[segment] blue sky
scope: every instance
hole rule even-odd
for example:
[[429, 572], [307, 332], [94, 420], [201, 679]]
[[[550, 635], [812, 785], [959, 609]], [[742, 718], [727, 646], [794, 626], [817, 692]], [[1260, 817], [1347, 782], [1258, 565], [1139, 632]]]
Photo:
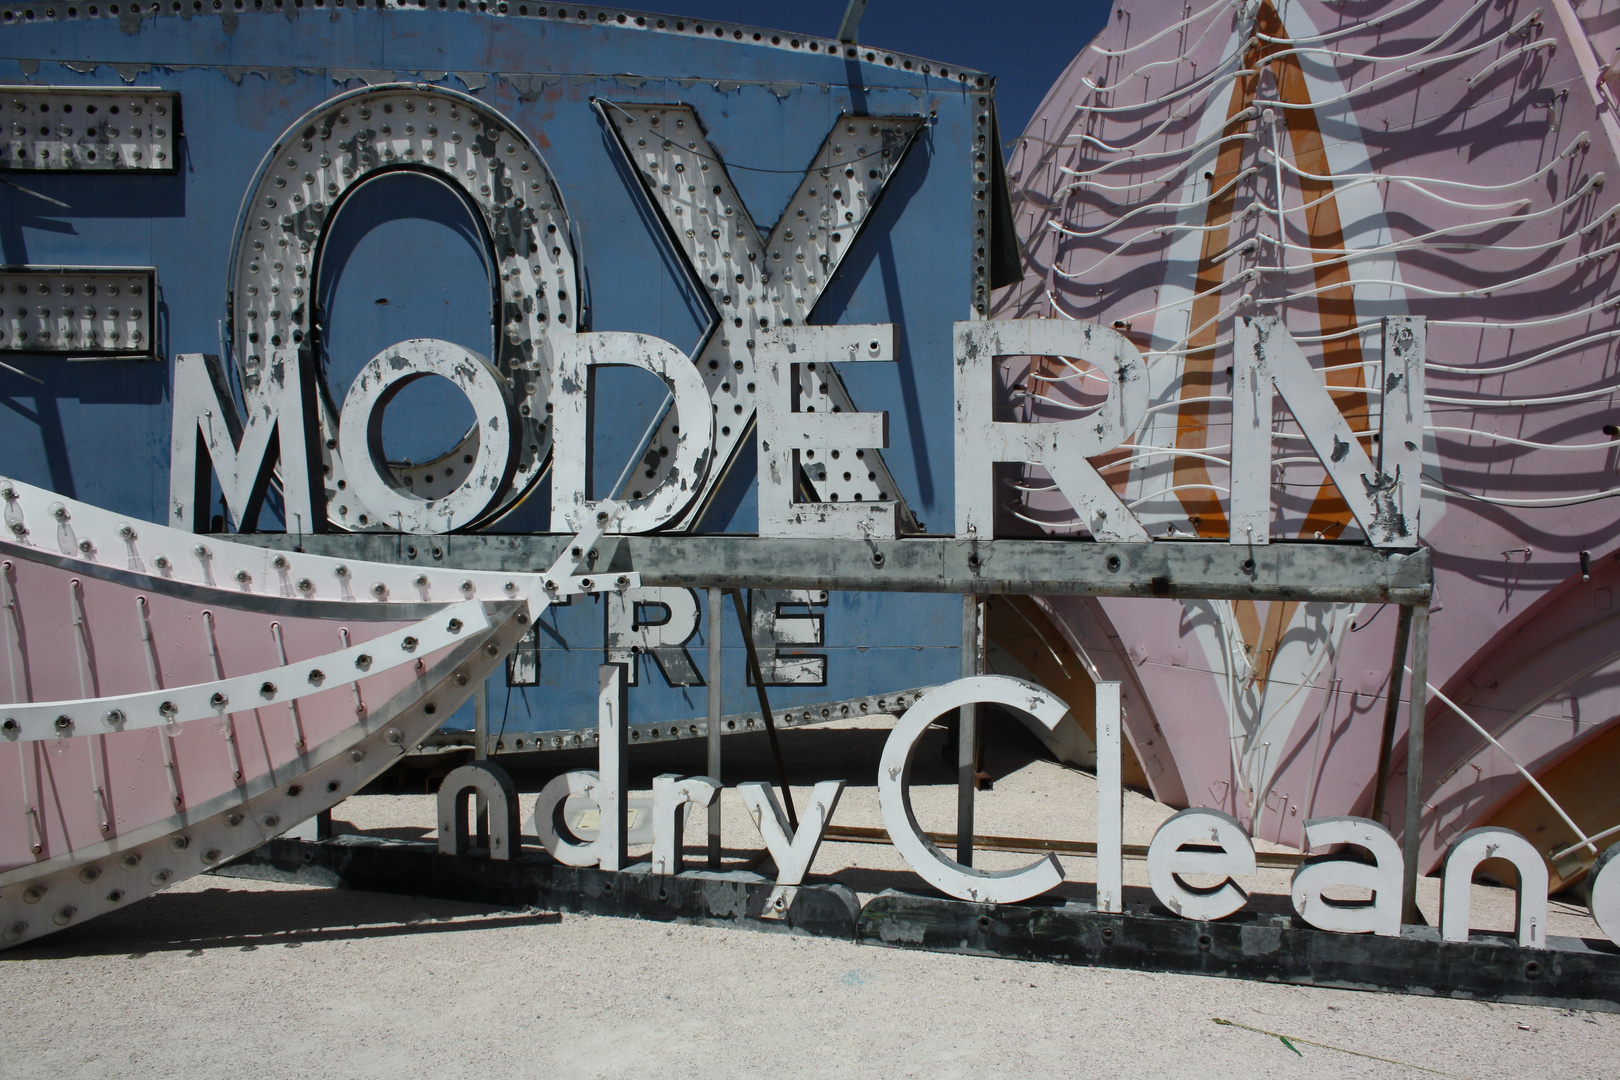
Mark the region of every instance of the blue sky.
[[[857, 39], [863, 43], [984, 71], [997, 77], [996, 101], [1004, 143], [1020, 134], [1054, 80], [1096, 33], [1111, 10], [1111, 0], [1018, 0], [1014, 4], [992, 0], [869, 0]], [[836, 34], [848, 0], [657, 0], [646, 7], [672, 14], [827, 36]]]

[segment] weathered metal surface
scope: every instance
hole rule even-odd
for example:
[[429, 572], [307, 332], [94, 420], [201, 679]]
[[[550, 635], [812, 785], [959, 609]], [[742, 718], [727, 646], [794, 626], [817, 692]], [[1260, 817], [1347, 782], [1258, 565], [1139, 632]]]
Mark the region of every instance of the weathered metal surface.
[[1116, 915], [1095, 912], [1087, 906], [985, 905], [887, 892], [868, 902], [861, 912], [856, 939], [866, 943], [1061, 963], [1249, 979], [1301, 985], [1396, 992], [1615, 1012], [1620, 1010], [1620, 949], [1579, 939], [1552, 938], [1545, 949], [1525, 950], [1505, 938], [1445, 943], [1434, 929], [1408, 926], [1399, 937], [1339, 934], [1302, 927], [1285, 917], [1256, 915], [1213, 922], [1178, 919], [1137, 912]]
[[[916, 536], [885, 542], [651, 535], [624, 538], [610, 571], [635, 569], [645, 586], [736, 587], [987, 594], [1022, 593], [1065, 596], [1222, 598], [1343, 601], [1404, 604], [1427, 602], [1431, 559], [1428, 549], [1390, 553], [1355, 544], [1276, 543], [1248, 550], [1224, 544], [1175, 542], [1145, 544], [1003, 539], [991, 543]], [[545, 563], [562, 541], [548, 536], [474, 535], [454, 538], [442, 559], [473, 570], [513, 571]], [[404, 565], [433, 564], [430, 554], [418, 548], [402, 560], [397, 537], [304, 536], [303, 550], [328, 556], [400, 561]], [[298, 539], [275, 533], [240, 537], [240, 541], [284, 550], [298, 545]]]
[[817, 936], [854, 939], [859, 904], [853, 891], [842, 885], [802, 884], [784, 918], [766, 918], [767, 904], [775, 889], [774, 883], [754, 873], [695, 871], [673, 876], [654, 875], [642, 867], [618, 872], [563, 866], [543, 854], [525, 853], [509, 861], [441, 855], [431, 845], [383, 841], [353, 836], [318, 842], [274, 840], [220, 871], [225, 874], [509, 906], [531, 905], [556, 910], [647, 919], [786, 930]]
[[[802, 705], [772, 715], [780, 728], [808, 727], [856, 717], [896, 717], [931, 687], [914, 687], [887, 694]], [[707, 716], [636, 723], [633, 717], [628, 731], [631, 744], [710, 738], [710, 731], [719, 736], [765, 731], [764, 718], [758, 711], [726, 714], [713, 723]], [[489, 752], [496, 753], [561, 751], [595, 747], [599, 740], [599, 730], [595, 726], [562, 729], [490, 739]], [[478, 745], [470, 733], [452, 730], [431, 735], [425, 745], [440, 747]]]
[[1301, 985], [1408, 993], [1613, 1012], [1620, 1011], [1620, 948], [1580, 939], [1550, 937], [1545, 948], [1523, 950], [1500, 935], [1478, 935], [1470, 942], [1445, 942], [1432, 928], [1406, 927], [1399, 937], [1342, 934], [1310, 929], [1287, 917], [1247, 913], [1214, 922], [1176, 918], [1137, 907], [1117, 914], [1095, 912], [1089, 904], [988, 905], [888, 891], [861, 905], [843, 885], [801, 884], [784, 921], [764, 917], [774, 884], [754, 874], [695, 872], [660, 877], [641, 867], [619, 872], [563, 867], [542, 855], [526, 853], [511, 861], [440, 855], [428, 844], [349, 836], [316, 843], [278, 838], [216, 873], [484, 903], [649, 919], [779, 929], [887, 946], [1048, 962], [1260, 980]]
[[153, 315], [157, 295], [155, 271], [149, 268], [81, 268], [48, 266], [0, 267], [0, 352], [64, 354], [79, 358], [112, 357], [150, 358], [157, 346], [157, 325]]
[[153, 88], [104, 89], [79, 86], [10, 86], [0, 91], [0, 170], [68, 172], [173, 171], [180, 164], [175, 150], [180, 132], [179, 94]]
[[[501, 651], [522, 632], [513, 617], [520, 605], [509, 601], [497, 624], [441, 652], [418, 674], [419, 682], [385, 698], [378, 695], [359, 716], [346, 700], [337, 710], [309, 705], [288, 724], [278, 709], [269, 713], [275, 726], [310, 733], [306, 746], [254, 719], [253, 741], [263, 743], [263, 763], [237, 752], [234, 726], [221, 713], [222, 732], [203, 720], [181, 742], [180, 796], [168, 802], [141, 797], [166, 790], [156, 774], [172, 763], [172, 743], [159, 754], [124, 742], [121, 732], [63, 741], [48, 772], [39, 770], [33, 744], [2, 748], [19, 775], [37, 774], [17, 795], [36, 804], [27, 816], [19, 806], [3, 830], [8, 869], [0, 873], [0, 949], [29, 940], [123, 906], [260, 846], [264, 840], [329, 807], [375, 778], [442, 719], [436, 702], [468, 693], [465, 687], [497, 664]], [[39, 827], [33, 856], [17, 857], [17, 840], [27, 843], [29, 824]], [[82, 795], [64, 787], [72, 772], [82, 777]], [[169, 734], [149, 732], [126, 737], [163, 742]], [[102, 792], [112, 801], [100, 807], [91, 797]], [[36, 758], [29, 769], [22, 755]]]
[[[690, 105], [633, 105], [601, 100], [597, 104], [666, 224], [669, 234], [719, 316], [719, 325], [693, 359], [713, 401], [715, 467], [703, 482], [688, 523], [697, 521], [732, 459], [751, 434], [755, 412], [772, 404], [756, 396], [756, 375], [785, 393], [785, 382], [756, 369], [768, 338], [807, 321], [860, 234], [923, 124], [920, 116], [838, 115], [773, 229], [763, 236]], [[810, 484], [822, 500], [904, 502], [876, 446], [818, 442], [805, 446]], [[663, 451], [679, 442], [680, 418], [666, 413], [650, 441], [644, 476], [632, 477], [636, 489], [650, 489], [669, 483], [676, 464]], [[822, 364], [823, 371], [806, 377], [807, 400], [821, 401], [824, 411], [854, 412], [854, 404], [837, 370]], [[858, 474], [842, 480], [824, 464], [838, 453], [852, 458], [859, 449], [872, 460]], [[798, 487], [783, 469], [776, 484]], [[915, 518], [907, 509], [905, 522], [914, 530]]]
[[[414, 604], [335, 602], [254, 592], [244, 572], [233, 584], [174, 580], [158, 562], [149, 570], [132, 551], [112, 567], [100, 562], [91, 536], [76, 537], [67, 505], [51, 507], [55, 535], [22, 527], [17, 487], [7, 484], [5, 501], [13, 539], [0, 543], [5, 716], [0, 722], [0, 768], [19, 779], [9, 811], [0, 814], [0, 949], [118, 907], [240, 854], [341, 801], [410, 750], [476, 690], [552, 601], [572, 595], [575, 572], [617, 508], [569, 542], [546, 574], [514, 580], [510, 598]], [[140, 535], [126, 524], [119, 538], [131, 546]], [[54, 538], [61, 554], [32, 546]], [[206, 563], [212, 553], [200, 544], [194, 551]]]
[[[584, 497], [650, 498], [660, 476], [678, 529], [748, 533], [758, 528], [749, 331], [772, 325], [893, 324], [894, 362], [799, 374], [801, 409], [890, 413], [890, 448], [863, 469], [804, 469], [820, 496], [898, 502], [902, 530], [951, 519], [949, 322], [988, 310], [993, 81], [981, 72], [825, 38], [607, 8], [516, 5], [424, 10], [416, 5], [245, 4], [216, 11], [0, 4], [8, 45], [0, 80], [125, 94], [130, 79], [185, 100], [184, 170], [80, 176], [36, 172], [0, 211], [6, 264], [157, 266], [163, 315], [154, 349], [162, 357], [219, 355], [217, 380], [189, 360], [169, 366], [102, 365], [93, 386], [28, 351], [8, 356], [0, 387], [40, 404], [5, 414], [6, 474], [98, 506], [143, 537], [154, 520], [210, 532], [256, 523], [306, 537], [330, 520], [363, 532], [453, 524], [523, 533], [562, 531], [536, 478], [551, 466], [558, 342], [582, 334], [625, 334], [668, 343], [703, 380], [717, 446], [663, 408], [667, 388], [622, 365], [598, 368]], [[956, 636], [935, 633], [954, 600], [893, 594], [837, 595], [814, 618], [778, 619], [761, 668], [800, 680], [772, 695], [782, 710], [941, 682], [957, 669]], [[603, 634], [601, 607], [556, 608], [506, 679], [492, 681], [485, 718], [506, 742], [585, 727]], [[367, 458], [351, 466], [338, 442], [348, 391], [368, 362], [402, 341], [434, 339], [487, 359], [503, 383], [513, 439], [507, 462], [474, 443], [470, 396], [431, 377], [368, 401]], [[448, 596], [424, 561], [397, 578], [346, 581], [286, 550], [283, 565], [242, 566], [255, 590], [308, 583], [299, 595], [421, 595], [413, 582], [425, 572], [433, 600]], [[704, 711], [702, 682], [660, 670], [638, 653], [637, 719], [674, 723]], [[721, 713], [750, 708], [740, 637], [725, 627]], [[694, 625], [666, 631], [705, 669], [702, 602]], [[657, 116], [689, 133], [667, 151], [638, 125]], [[703, 446], [675, 474], [678, 435]], [[408, 539], [429, 561], [448, 541]], [[181, 552], [164, 551], [179, 574], [195, 569]]]

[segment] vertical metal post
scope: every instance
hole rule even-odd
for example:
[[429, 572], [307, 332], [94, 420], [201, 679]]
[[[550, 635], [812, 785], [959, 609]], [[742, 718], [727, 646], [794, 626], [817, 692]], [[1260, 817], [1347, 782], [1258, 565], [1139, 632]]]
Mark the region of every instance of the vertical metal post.
[[[474, 761], [483, 761], [489, 757], [489, 741], [487, 695], [487, 681], [480, 681], [473, 695], [475, 718], [475, 744]], [[484, 848], [489, 849], [489, 817], [487, 800], [480, 790], [475, 796], [473, 811], [475, 842]]]
[[1413, 611], [1411, 606], [1400, 606], [1398, 618], [1377, 768], [1371, 814], [1372, 819], [1382, 824], [1387, 792], [1388, 775], [1391, 761]]
[[599, 807], [599, 835], [600, 865], [603, 870], [618, 871], [624, 869], [628, 863], [628, 834], [626, 814], [628, 783], [628, 664], [608, 663], [599, 666], [598, 736], [599, 778], [595, 799]]
[[[721, 725], [722, 721], [722, 633], [723, 625], [721, 614], [723, 594], [721, 588], [711, 587], [707, 590], [708, 693], [707, 761], [707, 775], [717, 783], [722, 781]], [[708, 857], [710, 868], [718, 870], [721, 865], [721, 798], [716, 798], [707, 809], [708, 843]]]
[[[956, 861], [964, 866], [972, 866], [977, 762], [976, 750], [978, 738], [977, 705], [963, 705], [959, 710], [957, 769], [958, 781], [958, 805]], [[979, 674], [979, 602], [976, 596], [969, 594], [962, 596], [961, 675], [966, 678]]]
[[758, 701], [775, 765], [785, 811], [791, 827], [796, 831], [798, 827], [798, 821], [773, 718], [752, 632], [741, 590], [733, 589], [731, 593], [740, 627], [744, 640], [750, 677], [754, 683]]
[[475, 715], [475, 747], [474, 760], [486, 760], [489, 756], [488, 710], [487, 703], [487, 681], [481, 681], [475, 690], [473, 696]]
[[1411, 687], [1408, 712], [1409, 722], [1405, 824], [1403, 840], [1404, 869], [1403, 892], [1403, 922], [1416, 923], [1419, 917], [1416, 901], [1421, 833], [1425, 720], [1427, 701], [1427, 679], [1429, 608], [1425, 605], [1413, 608], [1410, 648]]
[[1095, 730], [1097, 798], [1097, 833], [1096, 910], [1106, 913], [1124, 912], [1122, 858], [1123, 845], [1122, 730], [1122, 686], [1119, 682], [1095, 682]]

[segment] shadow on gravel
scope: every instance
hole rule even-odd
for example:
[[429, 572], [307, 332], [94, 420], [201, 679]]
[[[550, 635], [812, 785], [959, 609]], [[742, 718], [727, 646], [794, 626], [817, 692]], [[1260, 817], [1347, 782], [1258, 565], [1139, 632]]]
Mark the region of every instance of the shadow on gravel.
[[387, 894], [325, 889], [248, 891], [210, 887], [199, 892], [162, 892], [124, 910], [0, 954], [0, 962], [121, 954], [136, 960], [151, 953], [187, 952], [195, 956], [209, 950], [230, 949], [245, 951], [271, 947], [297, 948], [310, 943], [389, 938], [416, 934], [473, 931], [498, 927], [545, 925], [561, 922], [557, 914], [510, 910], [484, 905]]

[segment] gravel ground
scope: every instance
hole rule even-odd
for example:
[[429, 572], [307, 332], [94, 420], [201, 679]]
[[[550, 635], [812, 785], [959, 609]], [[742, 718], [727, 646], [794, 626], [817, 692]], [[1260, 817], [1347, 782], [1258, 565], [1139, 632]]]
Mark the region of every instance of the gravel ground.
[[[770, 1076], [1361, 1077], [1612, 1077], [1620, 1072], [1620, 1016], [924, 953], [751, 931], [604, 919], [205, 876], [29, 948], [0, 953], [0, 1078], [253, 1075], [257, 1077], [471, 1077]], [[1092, 837], [1091, 778], [1040, 759], [1015, 737], [995, 737], [985, 759], [995, 787], [980, 796], [980, 833]], [[796, 789], [875, 757], [884, 732], [864, 729], [786, 735]], [[360, 794], [338, 809], [350, 829], [400, 836], [431, 835], [434, 803], [424, 795]], [[864, 892], [916, 882], [889, 847], [829, 843], [815, 868]], [[915, 797], [925, 828], [949, 828], [954, 796], [943, 764], [924, 746]], [[875, 789], [863, 763], [834, 818], [841, 825], [878, 825]], [[688, 746], [633, 761], [632, 785], [647, 787], [654, 772], [700, 770], [702, 747]], [[766, 774], [762, 740], [727, 740], [728, 782]], [[761, 846], [733, 797], [725, 805], [727, 854], [739, 865]], [[1127, 797], [1127, 843], [1144, 843], [1169, 810], [1137, 795]], [[1511, 893], [1476, 885], [1476, 927], [1511, 926]], [[1551, 933], [1597, 936], [1581, 908], [1554, 902]], [[1286, 874], [1274, 871], [1250, 884], [1256, 907], [1286, 903]], [[517, 772], [527, 793], [558, 769], [590, 765], [559, 755]], [[1018, 865], [1031, 857], [983, 853], [982, 866]], [[1127, 884], [1146, 887], [1142, 864], [1126, 862]], [[1065, 862], [1072, 878], [1091, 879], [1085, 859]], [[1433, 918], [1437, 888], [1425, 882], [1425, 907]]]

